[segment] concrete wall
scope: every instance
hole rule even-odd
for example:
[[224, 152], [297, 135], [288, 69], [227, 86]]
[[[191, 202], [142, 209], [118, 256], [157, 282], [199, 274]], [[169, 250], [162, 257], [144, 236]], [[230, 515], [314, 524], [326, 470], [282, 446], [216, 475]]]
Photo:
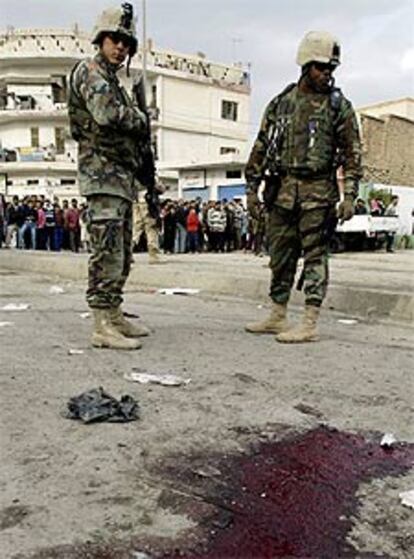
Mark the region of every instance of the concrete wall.
[[360, 113], [379, 118], [381, 118], [390, 114], [410, 119], [414, 121], [414, 98], [406, 98], [398, 100], [374, 104], [369, 106], [363, 107], [359, 109]]
[[401, 185], [414, 186], [414, 121], [396, 116], [390, 115], [380, 119], [366, 115], [361, 115], [361, 124], [364, 149], [363, 153], [364, 179], [369, 182], [376, 182], [390, 185], [397, 184]]

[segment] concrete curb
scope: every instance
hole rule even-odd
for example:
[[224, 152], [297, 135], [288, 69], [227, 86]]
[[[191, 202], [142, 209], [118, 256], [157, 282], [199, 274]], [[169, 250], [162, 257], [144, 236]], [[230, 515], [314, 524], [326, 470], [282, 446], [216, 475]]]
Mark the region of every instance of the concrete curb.
[[[147, 254], [134, 255], [135, 263], [128, 282], [128, 289], [150, 289], [170, 287], [187, 287], [196, 288], [211, 294], [228, 295], [249, 299], [262, 301], [267, 300], [269, 287], [270, 271], [264, 266], [247, 266], [240, 259], [240, 265], [224, 261], [220, 264], [206, 261], [205, 256], [196, 257], [179, 255], [172, 257], [163, 265], [149, 265]], [[389, 318], [393, 320], [414, 323], [414, 294], [408, 290], [388, 290], [383, 287], [361, 286], [355, 285], [350, 281], [335, 281], [335, 273], [333, 278], [324, 307], [346, 314], [367, 317]], [[2, 250], [0, 254], [0, 265], [2, 269], [32, 272], [76, 281], [87, 279], [87, 255], [68, 253], [36, 253], [28, 251]], [[303, 295], [295, 290], [292, 294], [292, 304], [303, 305]]]

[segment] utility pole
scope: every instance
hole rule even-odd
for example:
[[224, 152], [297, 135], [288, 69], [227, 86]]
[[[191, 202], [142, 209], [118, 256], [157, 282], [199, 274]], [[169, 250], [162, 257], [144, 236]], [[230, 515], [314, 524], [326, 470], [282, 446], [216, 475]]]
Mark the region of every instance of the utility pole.
[[142, 54], [143, 52], [142, 61], [142, 71], [144, 87], [146, 88], [147, 80], [147, 33], [146, 24], [147, 26], [146, 17], [146, 0], [142, 0]]

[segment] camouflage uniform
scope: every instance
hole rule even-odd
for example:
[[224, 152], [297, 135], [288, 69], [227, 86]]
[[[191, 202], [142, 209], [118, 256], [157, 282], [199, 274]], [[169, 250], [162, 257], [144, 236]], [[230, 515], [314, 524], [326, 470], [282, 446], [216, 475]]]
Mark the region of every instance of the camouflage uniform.
[[87, 293], [87, 300], [90, 307], [103, 309], [120, 306], [122, 300], [122, 291], [130, 270], [132, 250], [132, 233], [133, 225], [132, 204], [136, 198], [138, 185], [134, 177], [139, 165], [138, 146], [140, 135], [146, 125], [146, 117], [132, 102], [116, 75], [117, 67], [109, 63], [99, 52], [94, 58], [83, 61], [74, 68], [70, 77], [69, 110], [72, 135], [79, 145], [78, 162], [78, 174], [80, 193], [88, 199], [89, 211], [89, 227], [92, 255], [89, 262], [89, 283]]
[[[298, 260], [303, 251], [304, 261], [304, 287], [306, 304], [319, 307], [325, 297], [328, 283], [328, 241], [326, 233], [326, 225], [335, 214], [335, 206], [339, 199], [339, 194], [335, 179], [335, 160], [338, 150], [343, 154], [345, 177], [345, 195], [356, 197], [361, 171], [361, 147], [357, 122], [351, 103], [336, 89], [329, 93], [304, 93], [295, 85], [271, 101], [266, 111], [245, 171], [248, 189], [257, 191], [267, 169], [272, 165], [276, 168], [281, 178], [281, 184], [274, 205], [269, 214], [268, 233], [272, 275], [270, 295], [274, 303], [287, 304], [293, 284]], [[281, 139], [278, 146], [277, 161], [268, 162], [267, 156], [270, 139], [274, 130], [278, 131]]]
[[145, 232], [147, 239], [148, 252], [151, 258], [159, 254], [159, 251], [158, 233], [157, 220], [150, 215], [146, 201], [140, 201], [134, 204], [133, 215], [133, 228], [134, 242], [138, 243], [143, 232]]

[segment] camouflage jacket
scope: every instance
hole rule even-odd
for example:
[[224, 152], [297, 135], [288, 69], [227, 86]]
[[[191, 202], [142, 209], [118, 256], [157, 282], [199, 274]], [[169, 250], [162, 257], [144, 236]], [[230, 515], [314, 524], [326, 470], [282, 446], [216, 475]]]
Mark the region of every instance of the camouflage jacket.
[[78, 176], [81, 195], [111, 194], [133, 201], [136, 197], [137, 184], [134, 177], [140, 164], [139, 149], [140, 137], [143, 133], [147, 124], [145, 115], [135, 106], [116, 76], [117, 67], [107, 61], [99, 52], [94, 58], [82, 61], [73, 68], [69, 81], [69, 116], [72, 137], [78, 142]]
[[[350, 102], [336, 89], [327, 94], [315, 93], [302, 93], [296, 85], [290, 87], [272, 100], [266, 109], [258, 135], [251, 152], [245, 171], [248, 190], [257, 190], [266, 172], [278, 172], [282, 177], [282, 185], [276, 203], [291, 208], [299, 195], [297, 183], [293, 180], [284, 180], [283, 177], [296, 177], [302, 183], [314, 182], [318, 204], [334, 204], [339, 198], [334, 178], [338, 157], [343, 165], [345, 180], [345, 193], [357, 197], [358, 182], [362, 175], [361, 166], [361, 145], [356, 115]], [[276, 149], [269, 149], [272, 144]]]

